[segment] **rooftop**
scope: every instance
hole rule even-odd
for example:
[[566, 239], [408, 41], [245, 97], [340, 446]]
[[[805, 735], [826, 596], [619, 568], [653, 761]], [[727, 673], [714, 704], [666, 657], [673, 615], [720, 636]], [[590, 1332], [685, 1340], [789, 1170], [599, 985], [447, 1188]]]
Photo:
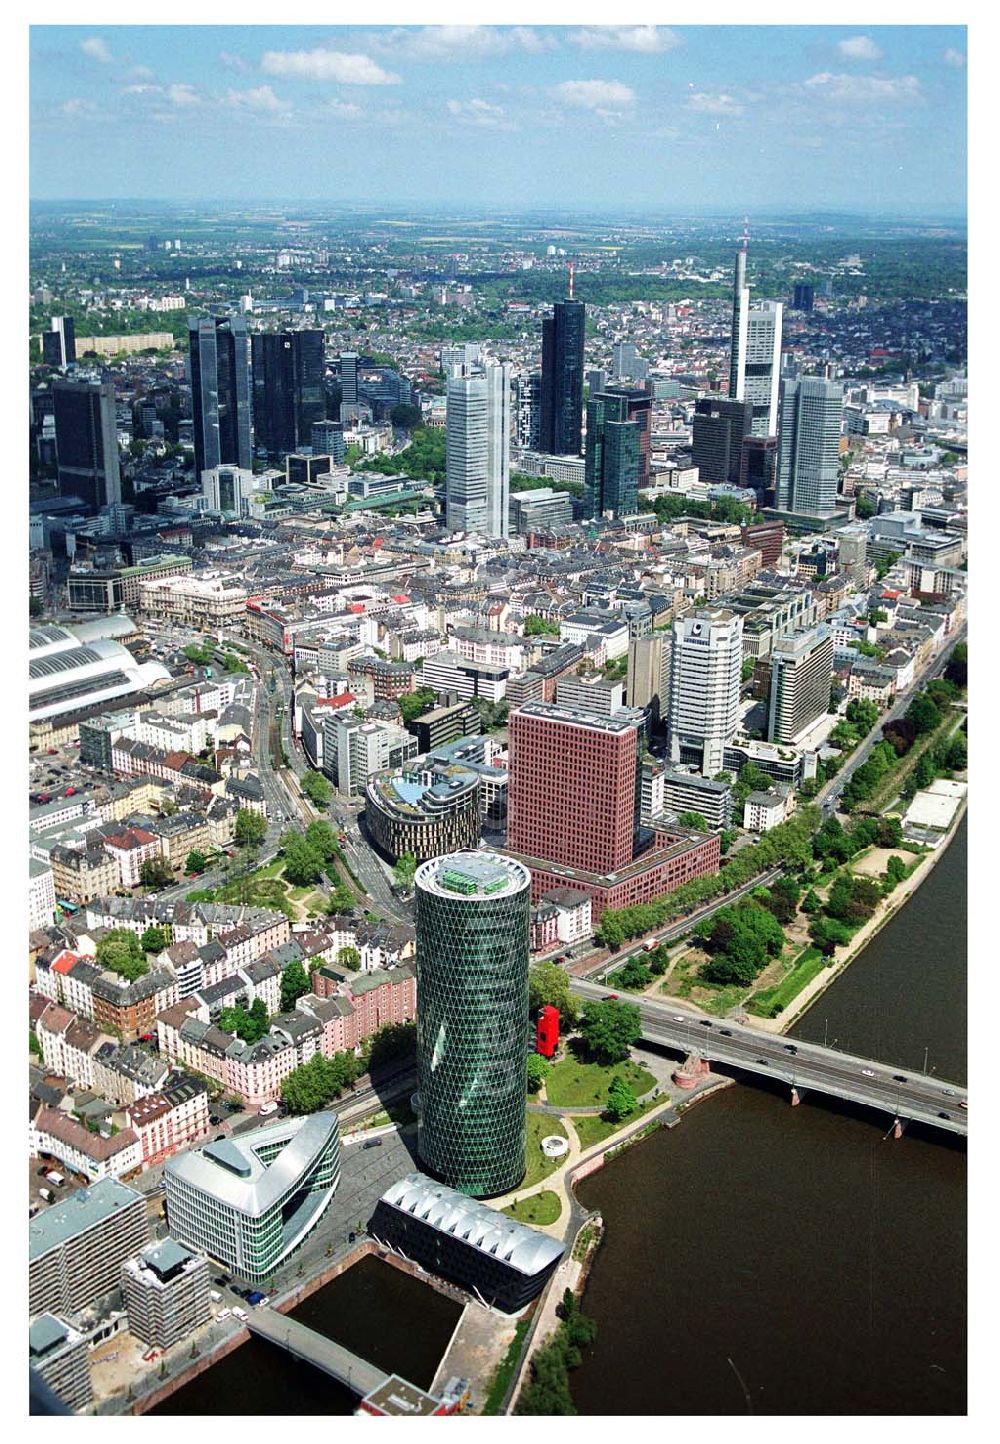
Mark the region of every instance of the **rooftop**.
[[415, 876], [416, 887], [439, 896], [460, 896], [477, 900], [500, 895], [511, 895], [525, 889], [531, 883], [527, 869], [512, 859], [495, 853], [465, 851], [449, 854], [429, 860], [419, 867]]
[[144, 1198], [141, 1194], [114, 1179], [105, 1179], [77, 1191], [29, 1221], [29, 1257], [33, 1259], [95, 1227], [118, 1211]]

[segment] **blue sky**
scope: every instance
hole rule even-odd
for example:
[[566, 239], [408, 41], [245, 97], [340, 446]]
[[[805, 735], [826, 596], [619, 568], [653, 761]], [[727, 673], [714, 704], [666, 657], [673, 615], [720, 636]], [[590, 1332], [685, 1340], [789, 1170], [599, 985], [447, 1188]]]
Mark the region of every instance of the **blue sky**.
[[370, 201], [379, 205], [441, 205], [677, 212], [832, 209], [942, 213], [965, 209], [966, 34], [963, 26], [843, 26], [484, 26], [417, 27], [263, 26], [35, 26], [30, 41], [30, 190], [33, 198], [147, 198], [234, 201], [285, 199]]

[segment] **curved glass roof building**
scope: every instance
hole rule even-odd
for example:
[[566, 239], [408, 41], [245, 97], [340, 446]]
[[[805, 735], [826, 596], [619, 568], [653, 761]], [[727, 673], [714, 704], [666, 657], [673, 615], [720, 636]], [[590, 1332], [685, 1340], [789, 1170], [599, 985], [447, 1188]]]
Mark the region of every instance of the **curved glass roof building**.
[[492, 852], [452, 852], [423, 864], [416, 872], [417, 924], [417, 1034], [419, 1079], [418, 1152], [430, 1174], [472, 1198], [495, 1196], [518, 1186], [525, 1172], [526, 1064], [529, 1023], [528, 980], [530, 873], [521, 863]]

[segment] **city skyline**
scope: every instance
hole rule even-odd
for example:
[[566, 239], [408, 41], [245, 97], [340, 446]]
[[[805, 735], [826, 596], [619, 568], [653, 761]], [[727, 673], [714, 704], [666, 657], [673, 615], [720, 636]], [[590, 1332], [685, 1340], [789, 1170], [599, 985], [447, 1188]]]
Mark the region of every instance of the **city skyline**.
[[[296, 26], [33, 26], [30, 43], [31, 129], [30, 193], [33, 199], [220, 199], [370, 201], [379, 206], [586, 206], [593, 210], [837, 210], [937, 214], [965, 211], [965, 27], [929, 26]], [[624, 152], [641, 147], [642, 166], [622, 164]], [[542, 164], [573, 149], [575, 164]]]

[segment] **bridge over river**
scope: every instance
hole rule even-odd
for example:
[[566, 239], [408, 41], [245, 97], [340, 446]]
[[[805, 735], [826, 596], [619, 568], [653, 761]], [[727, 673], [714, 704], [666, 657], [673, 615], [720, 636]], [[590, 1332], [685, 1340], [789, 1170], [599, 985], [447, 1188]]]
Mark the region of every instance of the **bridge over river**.
[[[643, 1040], [689, 1055], [697, 1053], [703, 1058], [788, 1083], [795, 1103], [809, 1090], [878, 1109], [889, 1115], [897, 1129], [912, 1120], [967, 1138], [967, 1114], [959, 1102], [968, 1100], [965, 1087], [931, 1075], [920, 1074], [809, 1042], [795, 1041], [725, 1019], [709, 1019], [701, 1015], [682, 1011], [677, 1004], [637, 995], [628, 998], [639, 1006]], [[570, 990], [583, 1001], [608, 997], [608, 987], [573, 978]]]

